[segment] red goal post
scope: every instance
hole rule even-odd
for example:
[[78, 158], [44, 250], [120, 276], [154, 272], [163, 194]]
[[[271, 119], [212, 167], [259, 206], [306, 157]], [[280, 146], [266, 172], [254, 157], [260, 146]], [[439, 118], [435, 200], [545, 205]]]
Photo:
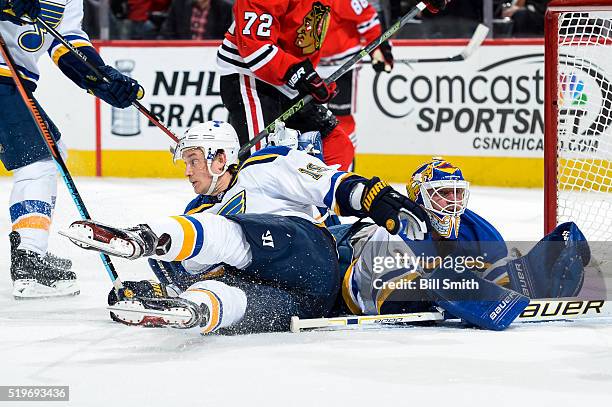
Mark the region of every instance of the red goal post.
[[589, 240], [612, 241], [612, 0], [552, 0], [549, 5], [545, 18], [545, 187], [545, 233], [549, 232], [559, 223], [571, 220], [577, 223]]

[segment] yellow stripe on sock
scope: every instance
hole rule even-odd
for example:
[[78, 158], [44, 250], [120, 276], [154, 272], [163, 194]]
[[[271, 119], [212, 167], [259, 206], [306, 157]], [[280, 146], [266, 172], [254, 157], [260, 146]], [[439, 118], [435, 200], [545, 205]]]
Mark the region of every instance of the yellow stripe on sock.
[[194, 288], [186, 290], [188, 291], [205, 293], [209, 297], [211, 301], [211, 305], [209, 320], [205, 327], [202, 328], [201, 333], [204, 334], [211, 332], [219, 326], [220, 322], [220, 313], [221, 305], [217, 296], [210, 291], [203, 289]]
[[13, 224], [12, 229], [14, 231], [21, 229], [27, 228], [32, 229], [38, 229], [48, 231], [50, 227], [51, 222], [49, 218], [42, 216], [31, 216], [24, 218]]

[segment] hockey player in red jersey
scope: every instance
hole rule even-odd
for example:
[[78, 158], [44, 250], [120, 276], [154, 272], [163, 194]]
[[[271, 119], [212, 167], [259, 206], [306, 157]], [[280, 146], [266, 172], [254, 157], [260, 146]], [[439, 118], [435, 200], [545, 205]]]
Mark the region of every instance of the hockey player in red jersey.
[[235, 20], [229, 29], [218, 51], [217, 60], [221, 76], [221, 94], [224, 105], [230, 111], [230, 123], [236, 128], [242, 145], [252, 138], [291, 106], [293, 97], [311, 94], [315, 103], [308, 105], [288, 120], [288, 126], [304, 131], [318, 130], [322, 133], [325, 162], [329, 164], [340, 164], [340, 168], [346, 170], [352, 162], [354, 149], [348, 137], [337, 124], [337, 119], [322, 104], [326, 103], [335, 95], [336, 83], [326, 84], [314, 69], [320, 60], [320, 50], [328, 32], [334, 29], [330, 24], [333, 9], [339, 5], [339, 0], [304, 1], [300, 0], [237, 0], [234, 5]]
[[[330, 32], [321, 52], [321, 61], [317, 70], [324, 77], [331, 75], [337, 68], [360, 51], [362, 46], [374, 40], [382, 34], [382, 26], [376, 9], [366, 0], [340, 0], [332, 15], [332, 25], [335, 29]], [[353, 69], [341, 77], [337, 82], [338, 94], [329, 101], [328, 107], [335, 115], [339, 122], [339, 126], [348, 135], [355, 148], [357, 145], [354, 115], [356, 111], [356, 102], [358, 75], [358, 69]], [[393, 66], [393, 57], [390, 44], [385, 42], [371, 54], [373, 67], [376, 72], [390, 72]]]

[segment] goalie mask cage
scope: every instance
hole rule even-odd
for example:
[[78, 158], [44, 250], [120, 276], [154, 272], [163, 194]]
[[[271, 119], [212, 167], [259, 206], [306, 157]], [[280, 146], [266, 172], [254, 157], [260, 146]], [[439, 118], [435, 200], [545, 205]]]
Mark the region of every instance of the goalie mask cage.
[[612, 0], [553, 0], [549, 4], [545, 19], [545, 182], [545, 233], [550, 232], [557, 224], [573, 220], [583, 231], [588, 240], [612, 241]]

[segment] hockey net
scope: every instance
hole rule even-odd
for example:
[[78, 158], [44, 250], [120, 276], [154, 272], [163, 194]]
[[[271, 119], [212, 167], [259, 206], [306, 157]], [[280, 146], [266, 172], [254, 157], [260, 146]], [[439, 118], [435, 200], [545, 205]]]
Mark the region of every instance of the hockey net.
[[570, 221], [577, 223], [589, 241], [612, 241], [612, 0], [552, 0], [546, 15], [546, 44], [545, 63], [546, 67], [545, 112], [545, 228], [548, 233], [559, 223]]

